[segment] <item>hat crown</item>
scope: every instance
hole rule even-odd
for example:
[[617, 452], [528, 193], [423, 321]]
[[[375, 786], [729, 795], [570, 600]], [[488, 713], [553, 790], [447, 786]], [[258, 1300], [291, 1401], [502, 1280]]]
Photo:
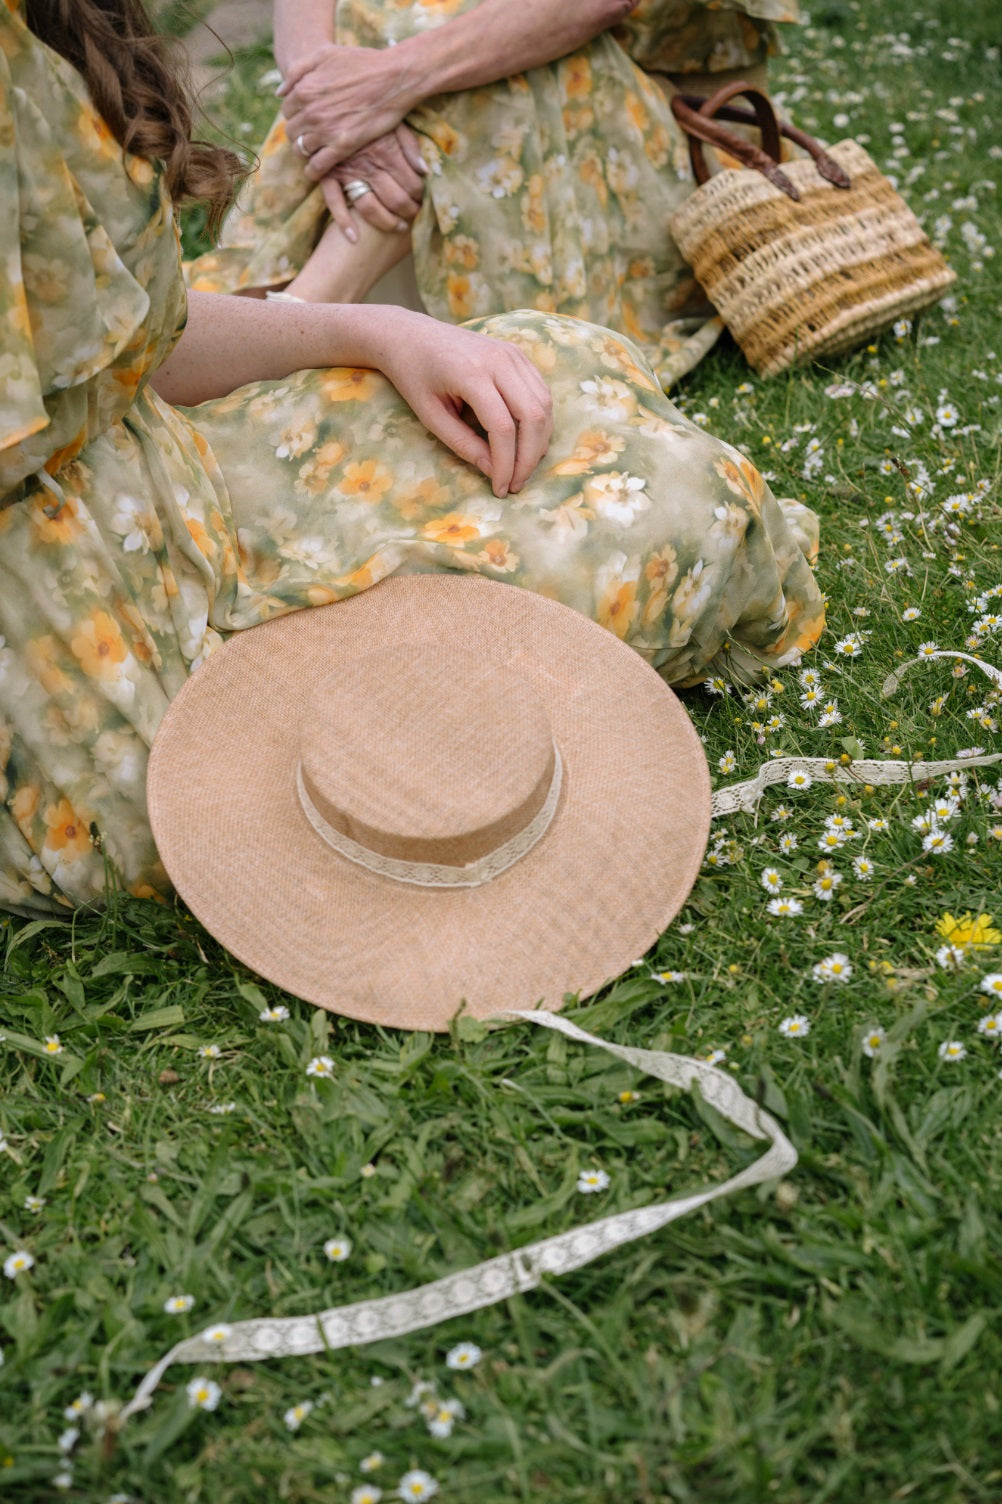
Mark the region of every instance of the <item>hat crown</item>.
[[320, 682], [308, 702], [300, 726], [300, 776], [307, 798], [329, 827], [370, 852], [398, 861], [462, 867], [490, 855], [526, 828], [540, 812], [552, 787], [556, 755], [549, 717], [533, 686], [515, 669], [494, 658], [449, 643], [429, 642], [384, 649], [347, 661]]

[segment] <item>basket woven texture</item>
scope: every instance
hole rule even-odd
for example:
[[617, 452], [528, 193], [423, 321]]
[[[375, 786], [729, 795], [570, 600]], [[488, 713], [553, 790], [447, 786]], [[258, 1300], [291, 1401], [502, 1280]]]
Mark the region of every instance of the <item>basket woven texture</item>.
[[917, 219], [864, 149], [852, 140], [841, 141], [828, 152], [849, 173], [851, 188], [841, 190], [820, 177], [811, 158], [782, 164], [802, 196], [794, 202], [757, 171], [725, 168], [696, 190], [671, 219], [671, 230], [685, 258], [755, 371], [771, 376], [794, 364], [852, 349], [905, 316], [930, 307], [957, 277], [923, 231]]

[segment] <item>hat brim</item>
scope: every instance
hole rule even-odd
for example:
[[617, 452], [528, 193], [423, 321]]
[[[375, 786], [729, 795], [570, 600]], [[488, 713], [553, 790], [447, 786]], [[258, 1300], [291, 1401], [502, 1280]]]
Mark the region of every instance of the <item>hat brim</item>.
[[[692, 887], [706, 846], [710, 816], [710, 781], [703, 748], [683, 706], [655, 671], [610, 632], [559, 602], [478, 575], [396, 576], [348, 600], [291, 614], [234, 636], [188, 680], [166, 714], [152, 749], [148, 779], [149, 815], [160, 855], [176, 890], [210, 933], [248, 967], [291, 993], [339, 1014], [392, 1027], [443, 1030], [461, 1007], [477, 1018], [514, 1006], [558, 1009], [568, 995], [589, 996], [630, 966], [668, 926]], [[437, 642], [462, 645], [524, 673], [546, 705], [565, 769], [560, 805], [544, 838], [514, 866], [478, 888], [427, 889], [367, 871], [325, 846], [306, 820], [296, 794], [297, 728], [308, 693], [333, 665], [387, 646]]]

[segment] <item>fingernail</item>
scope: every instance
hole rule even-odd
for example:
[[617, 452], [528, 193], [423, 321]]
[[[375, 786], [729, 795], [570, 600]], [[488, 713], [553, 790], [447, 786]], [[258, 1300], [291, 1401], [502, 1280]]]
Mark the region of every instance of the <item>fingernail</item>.
[[397, 232], [404, 232], [408, 230], [409, 226], [407, 222], [401, 219], [396, 222], [395, 228]]
[[276, 97], [284, 97], [288, 87], [286, 83], [282, 82], [274, 91]]
[[430, 169], [429, 168], [422, 158], [419, 157], [415, 165], [415, 170], [423, 175], [427, 175]]
[[490, 463], [487, 461], [477, 462], [477, 467], [486, 478], [490, 479], [492, 473]]
[[353, 244], [357, 243], [358, 239], [358, 234], [353, 226], [348, 226], [343, 228], [343, 233], [348, 240]]

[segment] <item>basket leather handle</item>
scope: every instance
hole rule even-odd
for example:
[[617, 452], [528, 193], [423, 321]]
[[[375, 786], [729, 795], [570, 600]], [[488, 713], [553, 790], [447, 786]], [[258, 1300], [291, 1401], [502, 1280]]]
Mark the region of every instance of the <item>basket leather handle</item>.
[[[781, 136], [802, 147], [813, 159], [820, 176], [840, 188], [851, 188], [851, 181], [845, 169], [809, 134], [786, 122], [780, 121], [779, 126]], [[744, 124], [757, 124], [757, 118], [754, 111], [724, 105], [717, 113], [719, 118]]]
[[[769, 97], [743, 80], [722, 88], [708, 98], [679, 94], [671, 100], [673, 113], [688, 136], [694, 177], [700, 185], [710, 178], [702, 146], [704, 142], [724, 150], [749, 168], [760, 172], [781, 191], [796, 202], [800, 197], [799, 191], [779, 166], [781, 151], [780, 138], [785, 137], [797, 143], [811, 155], [821, 176], [837, 187], [848, 188], [851, 182], [844, 170], [812, 137], [792, 126], [780, 123]], [[756, 147], [720, 124], [717, 118], [758, 125], [762, 135], [762, 148]], [[734, 108], [728, 102], [736, 96], [744, 96], [752, 106], [751, 110]]]
[[[694, 177], [699, 184], [707, 183], [710, 175], [703, 150], [703, 142], [722, 149], [750, 168], [760, 172], [781, 191], [794, 200], [799, 199], [799, 192], [778, 165], [781, 148], [779, 124], [771, 102], [767, 96], [743, 80], [723, 87], [707, 99], [690, 102], [685, 96], [677, 95], [671, 101], [672, 111], [689, 138], [690, 156]], [[751, 104], [762, 135], [762, 148], [757, 147], [728, 130], [713, 117], [735, 95], [743, 95]]]

